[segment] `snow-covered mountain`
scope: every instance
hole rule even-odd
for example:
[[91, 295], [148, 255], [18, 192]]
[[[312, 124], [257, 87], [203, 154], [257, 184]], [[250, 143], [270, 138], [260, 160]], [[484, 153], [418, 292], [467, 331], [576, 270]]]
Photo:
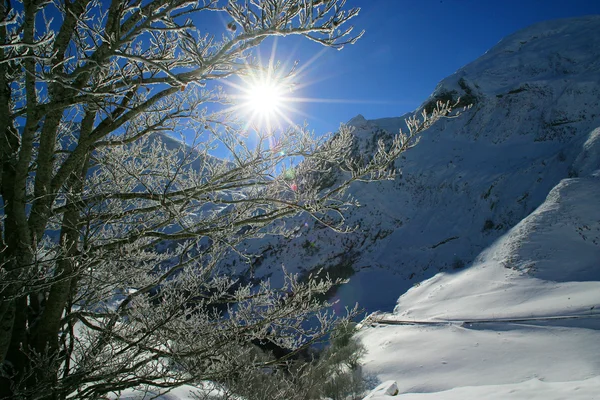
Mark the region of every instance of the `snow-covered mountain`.
[[[461, 104], [472, 104], [472, 108], [457, 118], [442, 120], [424, 133], [419, 144], [405, 153], [395, 164], [402, 172], [395, 181], [355, 185], [351, 193], [363, 206], [351, 212], [347, 223], [360, 225], [355, 233], [342, 235], [323, 229], [309, 221], [298, 220], [299, 236], [292, 239], [261, 240], [247, 245], [262, 254], [261, 268], [276, 273], [283, 263], [289, 270], [301, 271], [317, 266], [336, 269], [341, 275], [351, 276], [350, 283], [340, 288], [336, 294], [343, 305], [358, 302], [369, 311], [391, 311], [400, 295], [413, 286], [439, 272], [454, 272], [469, 267], [479, 254], [535, 210], [562, 179], [589, 176], [600, 167], [600, 142], [597, 129], [600, 125], [600, 15], [581, 18], [545, 22], [510, 35], [478, 59], [442, 81], [420, 109], [430, 107], [437, 100], [461, 100]], [[359, 115], [348, 122], [354, 126], [360, 152], [365, 152], [376, 142], [376, 138], [395, 134], [403, 127], [405, 117], [368, 120]]]
[[[424, 206], [417, 214], [423, 230], [413, 233], [424, 244], [428, 234], [443, 232], [452, 239], [433, 250], [455, 251], [467, 264], [459, 270], [443, 267], [448, 255], [415, 251], [411, 254], [440, 266], [443, 271], [416, 285], [400, 297], [392, 313], [372, 314], [358, 334], [367, 348], [364, 369], [384, 382], [368, 399], [586, 399], [599, 399], [600, 384], [600, 164], [599, 74], [600, 70], [600, 16], [540, 23], [507, 37], [485, 55], [440, 83], [433, 97], [464, 93], [474, 97], [475, 108], [464, 117], [433, 128], [415, 150], [405, 156], [405, 171], [426, 177], [422, 196], [416, 201]], [[402, 242], [411, 240], [404, 226], [389, 237], [397, 239], [397, 255], [403, 255]], [[393, 245], [389, 242], [381, 254], [389, 255]], [[414, 183], [404, 185], [409, 189], [417, 187]], [[426, 162], [430, 170], [419, 169]], [[363, 122], [365, 127], [378, 122]], [[437, 195], [436, 183], [443, 194]]]

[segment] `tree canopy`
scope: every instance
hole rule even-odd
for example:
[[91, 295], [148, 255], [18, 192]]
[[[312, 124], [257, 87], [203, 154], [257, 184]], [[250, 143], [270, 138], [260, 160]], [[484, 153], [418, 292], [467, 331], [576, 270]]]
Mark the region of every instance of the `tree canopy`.
[[[345, 0], [36, 0], [0, 1], [0, 234], [0, 398], [97, 398], [132, 387], [168, 388], [204, 380], [224, 381], [247, 370], [258, 371], [282, 361], [258, 357], [250, 343], [256, 340], [267, 341], [294, 352], [322, 339], [335, 326], [335, 318], [317, 297], [336, 283], [326, 279], [301, 280], [286, 272], [283, 286], [274, 287], [267, 281], [252, 283], [233, 279], [223, 260], [229, 251], [243, 252], [238, 245], [245, 238], [285, 233], [285, 228], [275, 222], [302, 212], [343, 232], [343, 213], [353, 202], [344, 195], [351, 182], [394, 178], [390, 165], [400, 153], [414, 144], [415, 136], [451, 110], [448, 104], [438, 106], [430, 115], [408, 121], [409, 132], [398, 135], [388, 147], [382, 142], [368, 162], [353, 162], [349, 156], [353, 136], [346, 126], [333, 135], [317, 137], [303, 127], [294, 126], [282, 132], [258, 131], [252, 148], [243, 139], [249, 132], [234, 110], [209, 106], [231, 101], [226, 92], [211, 83], [235, 75], [250, 75], [266, 67], [257, 64], [251, 50], [269, 37], [297, 35], [332, 48], [340, 48], [360, 38], [348, 23], [360, 10], [346, 7]], [[203, 18], [226, 21], [223, 32], [205, 32]], [[303, 159], [292, 175], [281, 172], [281, 166], [293, 156]], [[219, 160], [210, 153], [216, 145], [229, 151], [227, 160]], [[324, 174], [339, 173], [333, 186], [322, 186]], [[186, 144], [172, 139], [186, 136]]]

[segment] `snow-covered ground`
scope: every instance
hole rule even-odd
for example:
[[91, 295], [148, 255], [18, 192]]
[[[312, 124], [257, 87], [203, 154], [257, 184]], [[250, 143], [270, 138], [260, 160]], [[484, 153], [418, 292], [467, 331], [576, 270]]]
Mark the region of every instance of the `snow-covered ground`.
[[593, 400], [598, 398], [598, 387], [600, 387], [600, 378], [596, 377], [587, 380], [566, 382], [543, 382], [538, 379], [534, 379], [517, 384], [477, 386], [468, 386], [435, 393], [416, 393], [406, 394], [396, 397], [387, 396], [381, 392], [375, 392], [364, 400], [381, 400], [397, 398], [399, 400], [457, 400], [478, 399], [495, 400], [516, 399], [539, 400]]
[[168, 390], [162, 390], [156, 389], [145, 391], [141, 390], [129, 389], [122, 391], [118, 393], [114, 393], [109, 396], [110, 399], [129, 400], [207, 400], [216, 399], [221, 400], [225, 398], [233, 400], [245, 400], [231, 394], [227, 394], [218, 388], [212, 382], [205, 382], [204, 384], [195, 386], [191, 385], [184, 385]]
[[[508, 37], [478, 60], [441, 83], [438, 93], [458, 82], [457, 77], [464, 76], [476, 94], [488, 98], [495, 93], [494, 107], [476, 110], [469, 126], [460, 135], [456, 129], [450, 131], [457, 141], [461, 135], [477, 136], [476, 141], [463, 140], [475, 151], [473, 155], [462, 154], [461, 164], [479, 162], [480, 169], [451, 168], [465, 177], [465, 188], [473, 188], [497, 174], [487, 192], [470, 191], [470, 212], [455, 207], [453, 216], [436, 215], [447, 236], [485, 245], [472, 262], [457, 270], [448, 269], [416, 284], [399, 298], [393, 312], [373, 315], [363, 326], [359, 335], [368, 352], [364, 359], [366, 371], [385, 383], [366, 398], [373, 400], [392, 399], [600, 399], [600, 136], [598, 76], [600, 69], [599, 35], [600, 16], [586, 18], [549, 22], [536, 25]], [[468, 229], [468, 220], [482, 215], [490, 219], [489, 228], [478, 233]], [[478, 205], [483, 199], [493, 198], [494, 207], [486, 213]], [[492, 240], [480, 240], [489, 229], [496, 233]], [[432, 232], [433, 219], [425, 223], [423, 230]], [[568, 174], [561, 177], [560, 163], [568, 167]], [[514, 203], [527, 203], [520, 215]], [[454, 154], [457, 146], [445, 146], [447, 153]], [[537, 93], [526, 98], [518, 98], [531, 90]], [[484, 151], [485, 146], [495, 147], [499, 152]], [[502, 228], [494, 227], [503, 215]], [[447, 245], [455, 245], [459, 239], [451, 239]], [[520, 199], [511, 198], [520, 192], [524, 193]], [[391, 383], [396, 385], [398, 393], [390, 389]], [[512, 96], [514, 104], [503, 103]], [[499, 114], [507, 117], [503, 123], [498, 118]], [[536, 201], [544, 193], [545, 201]], [[553, 114], [554, 123], [546, 118]], [[454, 229], [447, 221], [455, 221]], [[517, 168], [517, 159], [524, 162]]]
[[[551, 191], [543, 204], [482, 253], [470, 268], [456, 273], [440, 273], [410, 290], [400, 298], [393, 314], [374, 314], [363, 326], [359, 335], [368, 352], [364, 359], [366, 371], [384, 381], [395, 380], [401, 399], [600, 399], [600, 241], [600, 169], [589, 176], [563, 180]], [[382, 400], [392, 396], [374, 393], [369, 399]]]

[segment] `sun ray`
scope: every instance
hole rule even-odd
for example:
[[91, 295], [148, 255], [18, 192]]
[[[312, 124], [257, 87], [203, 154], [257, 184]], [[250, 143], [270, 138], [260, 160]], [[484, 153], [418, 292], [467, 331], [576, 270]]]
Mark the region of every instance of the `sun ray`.
[[349, 104], [405, 104], [414, 104], [408, 101], [404, 102], [400, 101], [371, 100], [351, 99], [326, 98], [302, 97], [294, 97], [287, 100], [291, 103], [326, 103]]
[[[226, 82], [233, 90], [231, 97], [234, 103], [231, 107], [226, 108], [225, 112], [236, 112], [241, 118], [246, 132], [255, 132], [261, 135], [272, 135], [289, 127], [295, 127], [301, 125], [302, 120], [326, 123], [309, 111], [305, 104], [383, 104], [387, 105], [396, 104], [401, 105], [407, 102], [341, 98], [310, 97], [306, 95], [306, 88], [317, 85], [321, 81], [340, 73], [340, 71], [318, 74], [316, 79], [311, 72], [316, 66], [325, 54], [326, 49], [317, 52], [297, 68], [295, 63], [289, 60], [281, 65], [275, 62], [277, 52], [281, 51], [278, 47], [278, 41], [276, 37], [270, 47], [268, 55], [259, 53], [251, 63], [243, 76], [239, 76], [240, 80]], [[308, 77], [313, 75], [312, 80]]]

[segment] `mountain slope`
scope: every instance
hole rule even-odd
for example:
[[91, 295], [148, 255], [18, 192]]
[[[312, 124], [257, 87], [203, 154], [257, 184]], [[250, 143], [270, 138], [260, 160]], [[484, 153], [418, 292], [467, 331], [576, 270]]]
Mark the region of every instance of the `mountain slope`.
[[[441, 271], [453, 271], [466, 267], [488, 246], [529, 214], [542, 203], [552, 188], [565, 178], [588, 175], [600, 166], [600, 155], [596, 129], [600, 121], [600, 15], [576, 19], [552, 21], [536, 25], [507, 37], [483, 56], [442, 81], [421, 108], [429, 109], [436, 100], [461, 100], [461, 104], [473, 104], [472, 108], [459, 117], [440, 121], [423, 135], [419, 144], [405, 153], [395, 164], [402, 172], [395, 181], [354, 185], [351, 193], [364, 206], [352, 211], [348, 217], [348, 225], [360, 227], [353, 234], [341, 235], [322, 229], [311, 221], [299, 219], [292, 222], [298, 226], [298, 236], [290, 239], [269, 239], [248, 243], [247, 247], [262, 253], [263, 273], [276, 275], [282, 264], [289, 270], [303, 271], [315, 266], [345, 269], [347, 275], [353, 274], [348, 285], [341, 287], [336, 295], [342, 304], [352, 304], [357, 301], [369, 311], [392, 309], [398, 296], [419, 282]], [[367, 154], [379, 137], [386, 139], [404, 126], [404, 117], [369, 121], [358, 115], [348, 123], [354, 126], [357, 143], [356, 154]]]
[[[376, 323], [361, 330], [360, 336], [367, 349], [364, 368], [384, 380], [396, 380], [400, 392], [437, 392], [465, 386], [481, 386], [480, 388], [443, 393], [444, 398], [487, 398], [492, 394], [504, 393], [504, 398], [524, 399], [549, 392], [540, 398], [592, 398], [589, 393], [598, 393], [600, 371], [598, 342], [600, 338], [600, 228], [600, 171], [591, 177], [562, 180], [551, 192], [541, 206], [480, 255], [472, 267], [457, 273], [441, 273], [410, 290], [400, 298], [393, 314], [382, 314], [371, 317]], [[567, 384], [541, 387], [530, 379]], [[572, 396], [581, 385], [592, 388], [580, 393], [581, 397]], [[508, 387], [521, 394], [509, 394]], [[572, 382], [595, 378], [584, 383]]]
[[[288, 270], [306, 272], [322, 266], [337, 276], [351, 277], [335, 294], [340, 307], [358, 302], [369, 311], [387, 311], [370, 316], [358, 333], [368, 352], [363, 359], [365, 372], [386, 383], [368, 398], [372, 400], [393, 399], [591, 399], [600, 391], [600, 220], [600, 15], [538, 24], [507, 37], [480, 58], [442, 81], [421, 108], [429, 109], [436, 99], [474, 105], [460, 117], [441, 121], [423, 135], [421, 142], [395, 163], [402, 172], [394, 181], [354, 186], [350, 193], [364, 205], [348, 214], [348, 225], [359, 227], [353, 234], [339, 235], [304, 217], [285, 221], [297, 231], [295, 237], [269, 237], [244, 243], [247, 251], [261, 254], [252, 267], [257, 275], [280, 279], [281, 264]], [[348, 122], [356, 128], [356, 156], [371, 152], [377, 138], [387, 138], [404, 126], [404, 117], [370, 121], [359, 115]], [[394, 380], [400, 396], [384, 394]]]
[[409, 316], [422, 319], [439, 318], [458, 320], [486, 318], [523, 318], [531, 316], [542, 317], [554, 315], [587, 315], [597, 307], [600, 316], [600, 208], [597, 203], [600, 198], [600, 171], [593, 176], [563, 180], [551, 191], [546, 200], [541, 206], [480, 255], [472, 267], [455, 274], [439, 274], [415, 287], [400, 298], [395, 310], [399, 316]]
[[[512, 172], [496, 167], [499, 174], [490, 190], [474, 202], [480, 203], [494, 196], [495, 207], [514, 218], [520, 218], [513, 196], [521, 190], [528, 192], [515, 202], [534, 206], [548, 184], [553, 186], [539, 206], [507, 231], [498, 228], [498, 235], [465, 270], [442, 272], [416, 285], [401, 296], [393, 312], [371, 315], [358, 334], [366, 346], [365, 369], [383, 381], [394, 380], [402, 399], [474, 399], [487, 398], [510, 399], [594, 399], [600, 391], [600, 363], [600, 247], [600, 132], [595, 105], [588, 107], [598, 85], [593, 80], [600, 69], [595, 49], [585, 46], [598, 44], [599, 17], [590, 17], [539, 24], [510, 36], [479, 60], [457, 72], [457, 76], [478, 71], [480, 60], [487, 68], [476, 81], [486, 94], [503, 93], [500, 82], [513, 82], [502, 71], [519, 70], [528, 81], [518, 87], [527, 89], [510, 94], [529, 98], [516, 101], [527, 113], [496, 103], [496, 109], [485, 106], [477, 110], [471, 124], [487, 119], [496, 120], [498, 127], [490, 123], [482, 132], [464, 130], [466, 134], [475, 133], [475, 142], [490, 141], [506, 156], [505, 166], [513, 165]], [[503, 110], [510, 111], [531, 130], [519, 131], [512, 118], [502, 122], [492, 115]], [[559, 78], [556, 65], [539, 61], [561, 60], [569, 57], [570, 69]], [[373, 392], [368, 398], [374, 400], [393, 398], [383, 392], [387, 382], [381, 390]], [[442, 91], [454, 82], [451, 76], [440, 85]], [[517, 169], [512, 160], [523, 157], [522, 167]], [[490, 170], [489, 165], [481, 164], [481, 175]], [[527, 64], [511, 64], [515, 57]], [[499, 135], [504, 128], [513, 126], [505, 134]], [[503, 61], [507, 69], [497, 67]], [[503, 214], [490, 214], [495, 219]], [[534, 83], [537, 89], [529, 94]], [[520, 144], [512, 149], [511, 142]], [[470, 161], [482, 155], [472, 155]]]

